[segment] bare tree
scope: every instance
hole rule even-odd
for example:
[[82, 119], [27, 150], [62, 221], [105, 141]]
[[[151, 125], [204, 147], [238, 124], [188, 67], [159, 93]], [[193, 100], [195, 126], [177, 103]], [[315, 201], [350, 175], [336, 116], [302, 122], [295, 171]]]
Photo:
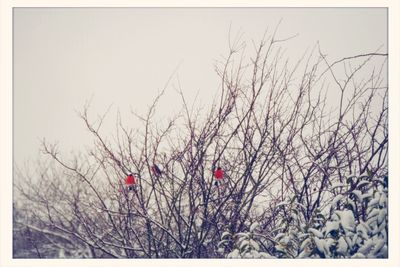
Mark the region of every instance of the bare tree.
[[[282, 45], [292, 38], [279, 39], [276, 32], [267, 33], [260, 43], [253, 42], [253, 52], [247, 58], [246, 45], [239, 36], [230, 42], [228, 57], [216, 62], [215, 68], [220, 80], [220, 91], [206, 114], [187, 102], [183, 88], [177, 87], [182, 103], [182, 111], [166, 123], [157, 123], [154, 118], [159, 100], [164, 94], [165, 89], [157, 96], [145, 115], [134, 114], [144, 125], [134, 130], [118, 116], [114, 140], [100, 134], [105, 115], [94, 121], [89, 117], [89, 105], [85, 106], [79, 116], [93, 136], [95, 144], [90, 150], [70, 160], [61, 156], [56, 146], [43, 141], [43, 152], [49, 159], [39, 164], [34, 181], [22, 171], [16, 172], [15, 187], [17, 193], [16, 208], [26, 216], [15, 216], [15, 225], [43, 234], [49, 242], [77, 257], [154, 258], [199, 258], [224, 256], [223, 252], [215, 251], [224, 231], [235, 233], [247, 230], [252, 222], [259, 221], [266, 235], [278, 227], [278, 217], [287, 215], [288, 209], [278, 203], [291, 199], [302, 205], [300, 211], [302, 220], [309, 221], [316, 210], [321, 209], [341, 190], [333, 186], [354, 174], [368, 172], [382, 178], [387, 172], [387, 149], [388, 139], [387, 116], [387, 89], [385, 73], [387, 55], [378, 52], [352, 56], [331, 63], [318, 46], [294, 63], [285, 58]], [[137, 177], [136, 189], [131, 191], [124, 187], [124, 178], [131, 173]], [[212, 172], [221, 166], [226, 175], [217, 183]]]

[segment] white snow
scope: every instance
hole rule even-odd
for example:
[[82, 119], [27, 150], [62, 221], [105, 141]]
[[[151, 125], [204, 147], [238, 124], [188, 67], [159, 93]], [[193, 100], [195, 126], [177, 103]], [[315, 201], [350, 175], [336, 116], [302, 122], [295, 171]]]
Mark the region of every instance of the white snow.
[[334, 230], [338, 230], [339, 228], [339, 222], [335, 221], [329, 221], [326, 223], [325, 230], [325, 236], [327, 236], [330, 232]]
[[312, 228], [310, 228], [309, 227], [308, 232], [311, 233], [315, 236], [319, 238], [323, 238], [324, 237], [322, 233], [316, 229]]
[[341, 254], [346, 255], [346, 254], [348, 247], [347, 243], [343, 237], [340, 237], [338, 241], [337, 248], [336, 247], [337, 252]]
[[256, 250], [258, 251], [260, 248], [257, 242], [252, 239], [250, 239], [250, 242], [249, 240], [251, 246]]
[[314, 239], [315, 244], [317, 248], [320, 252], [325, 253], [325, 243], [323, 239], [320, 239], [316, 237]]
[[257, 228], [259, 227], [259, 223], [258, 222], [254, 222], [250, 227], [249, 231], [250, 229], [250, 232], [252, 232]]
[[350, 210], [344, 210], [342, 211], [336, 211], [336, 212], [340, 218], [340, 223], [346, 232], [349, 231], [353, 232], [354, 230], [355, 224], [355, 220], [353, 212]]

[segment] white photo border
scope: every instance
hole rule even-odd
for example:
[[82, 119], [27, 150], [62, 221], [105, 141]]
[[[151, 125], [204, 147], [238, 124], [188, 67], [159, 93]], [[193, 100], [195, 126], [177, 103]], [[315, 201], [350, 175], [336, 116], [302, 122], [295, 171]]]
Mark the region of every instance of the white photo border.
[[[22, 1], [0, 0], [0, 160], [0, 263], [0, 267], [23, 266], [59, 266], [147, 266], [185, 266], [189, 265], [193, 267], [202, 266], [228, 266], [232, 267], [249, 265], [260, 266], [341, 266], [383, 267], [388, 266], [400, 266], [400, 234], [399, 230], [400, 218], [399, 202], [400, 198], [399, 166], [400, 160], [400, 133], [399, 122], [400, 106], [399, 73], [400, 69], [399, 18], [400, 6], [397, 0], [378, 1], [374, 0], [348, 0], [324, 1], [312, 0], [284, 1], [225, 1], [221, 0], [191, 1], [154, 1], [94, 0], [26, 0]], [[388, 36], [389, 70], [388, 74], [389, 90], [389, 172], [390, 182], [389, 205], [389, 259], [310, 259], [294, 260], [278, 259], [274, 260], [240, 259], [235, 260], [217, 259], [127, 259], [120, 260], [106, 259], [13, 259], [12, 254], [12, 178], [13, 174], [12, 143], [13, 116], [12, 109], [13, 102], [12, 41], [12, 11], [16, 7], [158, 7], [298, 7], [383, 7], [388, 9]]]

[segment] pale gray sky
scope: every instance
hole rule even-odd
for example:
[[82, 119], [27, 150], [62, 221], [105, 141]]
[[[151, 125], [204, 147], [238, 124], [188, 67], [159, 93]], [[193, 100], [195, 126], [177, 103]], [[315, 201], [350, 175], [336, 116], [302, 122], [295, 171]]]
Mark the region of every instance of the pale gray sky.
[[[299, 33], [298, 37], [287, 43], [287, 55], [296, 60], [319, 40], [322, 49], [333, 60], [357, 54], [372, 52], [383, 44], [382, 52], [387, 52], [387, 13], [385, 8], [14, 8], [14, 157], [18, 164], [28, 159], [35, 160], [38, 154], [39, 140], [44, 137], [50, 141], [58, 141], [61, 149], [67, 152], [80, 150], [84, 146], [91, 144], [91, 138], [75, 111], [81, 109], [86, 101], [93, 96], [90, 113], [94, 116], [105, 111], [111, 103], [114, 107], [110, 117], [119, 109], [125, 121], [130, 121], [129, 110], [143, 111], [177, 67], [182, 88], [187, 95], [193, 95], [200, 89], [200, 100], [205, 104], [218, 89], [218, 78], [214, 71], [213, 62], [228, 51], [228, 32], [231, 24], [233, 33], [240, 31], [244, 33], [243, 40], [259, 40], [267, 27], [272, 28], [282, 19], [278, 36], [286, 37]], [[170, 114], [178, 109], [176, 104], [177, 94], [171, 88], [163, 100], [159, 111], [163, 114]]]

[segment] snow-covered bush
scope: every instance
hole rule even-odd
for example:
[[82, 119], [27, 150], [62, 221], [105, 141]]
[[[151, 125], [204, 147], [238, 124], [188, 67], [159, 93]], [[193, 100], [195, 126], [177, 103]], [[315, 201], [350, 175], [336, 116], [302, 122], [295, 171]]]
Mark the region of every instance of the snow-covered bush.
[[[276, 206], [277, 212], [282, 211], [283, 215], [279, 218], [277, 223], [278, 227], [271, 232], [274, 234], [274, 238], [275, 243], [273, 247], [273, 250], [278, 257], [283, 258], [293, 258], [297, 257], [299, 251], [303, 240], [309, 235], [304, 233], [306, 233], [307, 226], [304, 219], [302, 217], [301, 210], [305, 208], [300, 204], [295, 201], [294, 197], [290, 201], [282, 202]], [[310, 220], [311, 224], [315, 222], [314, 217]]]
[[260, 251], [260, 246], [255, 239], [255, 230], [259, 227], [258, 223], [253, 223], [250, 227], [249, 232], [243, 233], [239, 233], [232, 235], [228, 232], [223, 233], [221, 242], [218, 245], [221, 252], [224, 250], [223, 246], [233, 240], [235, 240], [233, 250], [227, 254], [226, 258], [275, 258], [266, 252]]
[[387, 214], [387, 178], [381, 179], [373, 179], [371, 175], [362, 175], [358, 177], [354, 176], [347, 179], [347, 185], [342, 186], [349, 188], [345, 193], [336, 196], [330, 204], [330, 210], [324, 225], [320, 230], [318, 236], [314, 236], [312, 240], [318, 253], [323, 257], [329, 257], [338, 258], [342, 257], [363, 258], [386, 258], [388, 249], [387, 244], [388, 227], [387, 226], [388, 219]]
[[[268, 233], [260, 231], [258, 223], [253, 223], [248, 232], [232, 234], [225, 232], [219, 245], [222, 253], [221, 247], [235, 240], [233, 248], [225, 257], [230, 258], [269, 258], [273, 257], [286, 258], [384, 258], [388, 256], [387, 198], [388, 194], [387, 177], [374, 178], [370, 175], [350, 176], [345, 183], [335, 186], [341, 188], [342, 193], [335, 195], [323, 213], [317, 209], [313, 214], [308, 222], [304, 221], [300, 211], [306, 208], [294, 201], [282, 202], [274, 208], [278, 210], [285, 208], [285, 215], [277, 221], [280, 227]], [[265, 238], [272, 235], [272, 238]]]

